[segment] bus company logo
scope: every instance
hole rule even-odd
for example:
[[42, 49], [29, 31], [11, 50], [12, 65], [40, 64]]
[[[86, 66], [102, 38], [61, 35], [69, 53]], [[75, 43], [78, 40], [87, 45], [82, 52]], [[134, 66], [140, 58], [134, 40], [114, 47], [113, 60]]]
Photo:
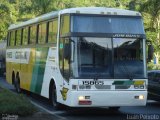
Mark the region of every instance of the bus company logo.
[[49, 55], [48, 61], [56, 62], [54, 61], [56, 60], [55, 57], [51, 56], [50, 57]]
[[7, 50], [6, 57], [7, 62], [21, 63], [28, 64], [30, 56], [30, 49], [26, 49], [22, 50], [17, 49], [13, 50], [15, 49], [9, 49], [11, 50]]
[[27, 51], [24, 52], [16, 51], [15, 55], [15, 59], [23, 59], [27, 60], [28, 59], [28, 55]]
[[64, 87], [63, 86], [62, 90], [60, 90], [62, 97], [64, 101], [67, 99], [67, 93], [69, 89]]
[[7, 52], [7, 58], [12, 58], [12, 52]]

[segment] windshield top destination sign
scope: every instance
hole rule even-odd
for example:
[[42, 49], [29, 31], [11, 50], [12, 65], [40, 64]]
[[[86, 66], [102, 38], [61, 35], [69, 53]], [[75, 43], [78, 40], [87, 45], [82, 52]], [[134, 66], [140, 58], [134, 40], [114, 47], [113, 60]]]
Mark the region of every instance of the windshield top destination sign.
[[137, 34], [113, 34], [113, 37], [117, 38], [122, 37], [137, 38], [139, 38], [143, 35]]

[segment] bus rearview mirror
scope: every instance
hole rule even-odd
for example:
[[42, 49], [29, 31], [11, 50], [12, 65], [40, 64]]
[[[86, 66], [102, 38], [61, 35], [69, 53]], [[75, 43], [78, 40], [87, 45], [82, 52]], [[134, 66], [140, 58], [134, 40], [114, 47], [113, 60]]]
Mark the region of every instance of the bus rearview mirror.
[[150, 40], [146, 40], [147, 46], [148, 50], [147, 48], [148, 53], [146, 54], [148, 55], [147, 62], [149, 62], [153, 59], [154, 49], [154, 48], [151, 41]]
[[153, 55], [154, 51], [153, 45], [148, 45], [148, 62], [149, 62], [153, 59]]

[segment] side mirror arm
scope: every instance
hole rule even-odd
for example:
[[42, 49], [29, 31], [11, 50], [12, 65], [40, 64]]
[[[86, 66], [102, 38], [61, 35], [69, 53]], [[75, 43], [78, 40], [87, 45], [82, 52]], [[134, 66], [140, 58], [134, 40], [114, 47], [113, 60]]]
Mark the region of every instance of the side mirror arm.
[[154, 48], [151, 42], [152, 41], [147, 40], [148, 50], [148, 60], [146, 61], [150, 62], [153, 58]]

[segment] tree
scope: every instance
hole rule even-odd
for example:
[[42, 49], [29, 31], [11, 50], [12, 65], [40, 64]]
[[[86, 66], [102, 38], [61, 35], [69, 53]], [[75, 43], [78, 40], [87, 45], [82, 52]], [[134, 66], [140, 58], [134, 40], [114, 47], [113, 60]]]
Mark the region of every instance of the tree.
[[52, 7], [52, 2], [53, 4], [54, 0], [31, 0], [32, 4], [31, 5], [31, 9], [30, 10], [36, 14], [38, 15], [46, 13], [50, 11], [51, 11]]
[[31, 8], [33, 7], [31, 7], [32, 5], [32, 1], [30, 0], [15, 0], [17, 1], [14, 7], [16, 7], [18, 12], [17, 21], [18, 22], [20, 22], [28, 20], [35, 17], [35, 12], [33, 12]]
[[11, 10], [12, 8], [8, 2], [4, 0], [0, 1], [0, 40], [3, 39], [5, 39], [7, 33], [7, 29], [11, 20], [11, 13], [12, 15]]
[[145, 19], [146, 22], [147, 20], [147, 29], [146, 27], [147, 33], [147, 37], [151, 39], [149, 40], [152, 40], [153, 46], [154, 44], [155, 52], [154, 54], [157, 60], [157, 64], [159, 62], [160, 54], [160, 50], [159, 52], [160, 46], [160, 0], [148, 0], [142, 5], [140, 10], [144, 12], [143, 14]]

